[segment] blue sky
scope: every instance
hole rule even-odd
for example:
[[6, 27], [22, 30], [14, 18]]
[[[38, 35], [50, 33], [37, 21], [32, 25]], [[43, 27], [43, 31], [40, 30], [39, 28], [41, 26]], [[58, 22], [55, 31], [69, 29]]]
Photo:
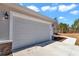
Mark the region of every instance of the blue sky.
[[34, 11], [46, 16], [47, 16], [53, 19], [53, 18], [57, 17], [58, 22], [61, 23], [61, 22], [66, 23], [70, 25], [72, 25], [75, 20], [75, 19], [79, 18], [79, 4], [77, 3], [20, 3], [20, 5], [31, 9], [34, 10]]

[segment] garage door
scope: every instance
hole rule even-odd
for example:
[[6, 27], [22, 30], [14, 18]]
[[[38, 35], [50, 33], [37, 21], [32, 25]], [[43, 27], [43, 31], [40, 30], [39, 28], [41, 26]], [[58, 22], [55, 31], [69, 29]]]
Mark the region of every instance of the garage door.
[[[13, 38], [13, 47], [11, 48], [15, 49], [19, 48], [33, 44], [38, 43], [43, 41], [50, 40], [50, 35], [49, 32], [50, 34], [49, 28], [49, 24], [47, 24], [43, 22], [37, 21], [33, 21], [36, 19], [29, 16], [24, 16], [21, 14], [17, 13], [13, 13], [12, 15], [13, 21], [13, 32], [12, 36], [13, 34], [12, 40]], [[37, 18], [36, 20], [38, 20]]]

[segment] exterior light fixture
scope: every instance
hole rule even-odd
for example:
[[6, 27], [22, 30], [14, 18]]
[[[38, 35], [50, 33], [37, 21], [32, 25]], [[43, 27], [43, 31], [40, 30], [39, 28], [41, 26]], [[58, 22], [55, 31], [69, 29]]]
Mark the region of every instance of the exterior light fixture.
[[4, 15], [4, 19], [9, 19], [9, 16], [7, 12], [5, 12]]

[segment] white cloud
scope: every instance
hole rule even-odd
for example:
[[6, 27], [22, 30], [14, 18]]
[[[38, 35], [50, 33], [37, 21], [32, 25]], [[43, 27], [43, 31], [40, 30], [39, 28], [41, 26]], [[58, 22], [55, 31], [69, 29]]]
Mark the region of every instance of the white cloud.
[[19, 3], [19, 5], [23, 6], [24, 4], [23, 3]]
[[35, 11], [38, 12], [40, 11], [40, 9], [33, 5], [29, 5], [31, 6], [26, 6], [26, 7]]
[[56, 5], [55, 7], [51, 7], [51, 10], [56, 10], [57, 9]]
[[45, 6], [41, 7], [42, 12], [43, 11], [47, 11], [46, 10], [50, 9], [50, 6]]
[[55, 6], [45, 6], [41, 7], [41, 10], [44, 11], [50, 11], [57, 10], [57, 7]]
[[59, 8], [59, 11], [63, 12], [68, 11], [76, 7], [78, 5], [74, 4], [70, 4], [72, 5], [59, 5], [58, 10]]
[[67, 22], [69, 20], [65, 17], [63, 16], [59, 16], [61, 17], [58, 17], [58, 19], [64, 21], [62, 22]]
[[74, 15], [75, 15], [79, 14], [79, 11], [78, 10], [74, 10], [74, 11], [69, 12]]
[[61, 16], [57, 19], [65, 19], [65, 17]]

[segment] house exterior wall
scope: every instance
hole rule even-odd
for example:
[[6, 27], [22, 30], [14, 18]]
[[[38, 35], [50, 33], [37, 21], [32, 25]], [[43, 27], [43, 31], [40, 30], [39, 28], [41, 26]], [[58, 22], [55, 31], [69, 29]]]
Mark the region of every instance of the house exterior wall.
[[14, 27], [13, 28], [12, 32], [11, 30], [12, 34], [11, 32], [13, 43], [12, 49], [13, 48], [14, 49], [21, 48], [21, 47], [30, 45], [44, 41], [49, 40], [50, 40], [50, 32], [49, 25], [50, 27], [51, 23], [45, 21], [41, 21], [41, 19], [34, 18], [27, 15], [26, 17], [25, 15], [15, 12], [11, 12], [11, 15], [12, 19], [10, 20], [14, 23], [10, 23], [13, 25], [10, 27]]
[[12, 49], [14, 49], [21, 48], [21, 47], [30, 45], [44, 41], [53, 39], [50, 37], [54, 34], [51, 34], [54, 32], [51, 32], [53, 28], [50, 28], [50, 26], [53, 22], [54, 24], [54, 21], [47, 17], [41, 15], [27, 8], [23, 8], [14, 4], [15, 5], [9, 4], [10, 5], [4, 4], [0, 4], [0, 10], [4, 12], [6, 12], [4, 11], [10, 12], [9, 15], [10, 18], [6, 20], [3, 18], [3, 15], [0, 16], [0, 40], [6, 40], [4, 39], [8, 40], [12, 40], [13, 41], [12, 44]]
[[8, 40], [9, 38], [9, 19], [4, 19], [4, 16], [3, 11], [2, 13], [0, 9], [0, 40]]

